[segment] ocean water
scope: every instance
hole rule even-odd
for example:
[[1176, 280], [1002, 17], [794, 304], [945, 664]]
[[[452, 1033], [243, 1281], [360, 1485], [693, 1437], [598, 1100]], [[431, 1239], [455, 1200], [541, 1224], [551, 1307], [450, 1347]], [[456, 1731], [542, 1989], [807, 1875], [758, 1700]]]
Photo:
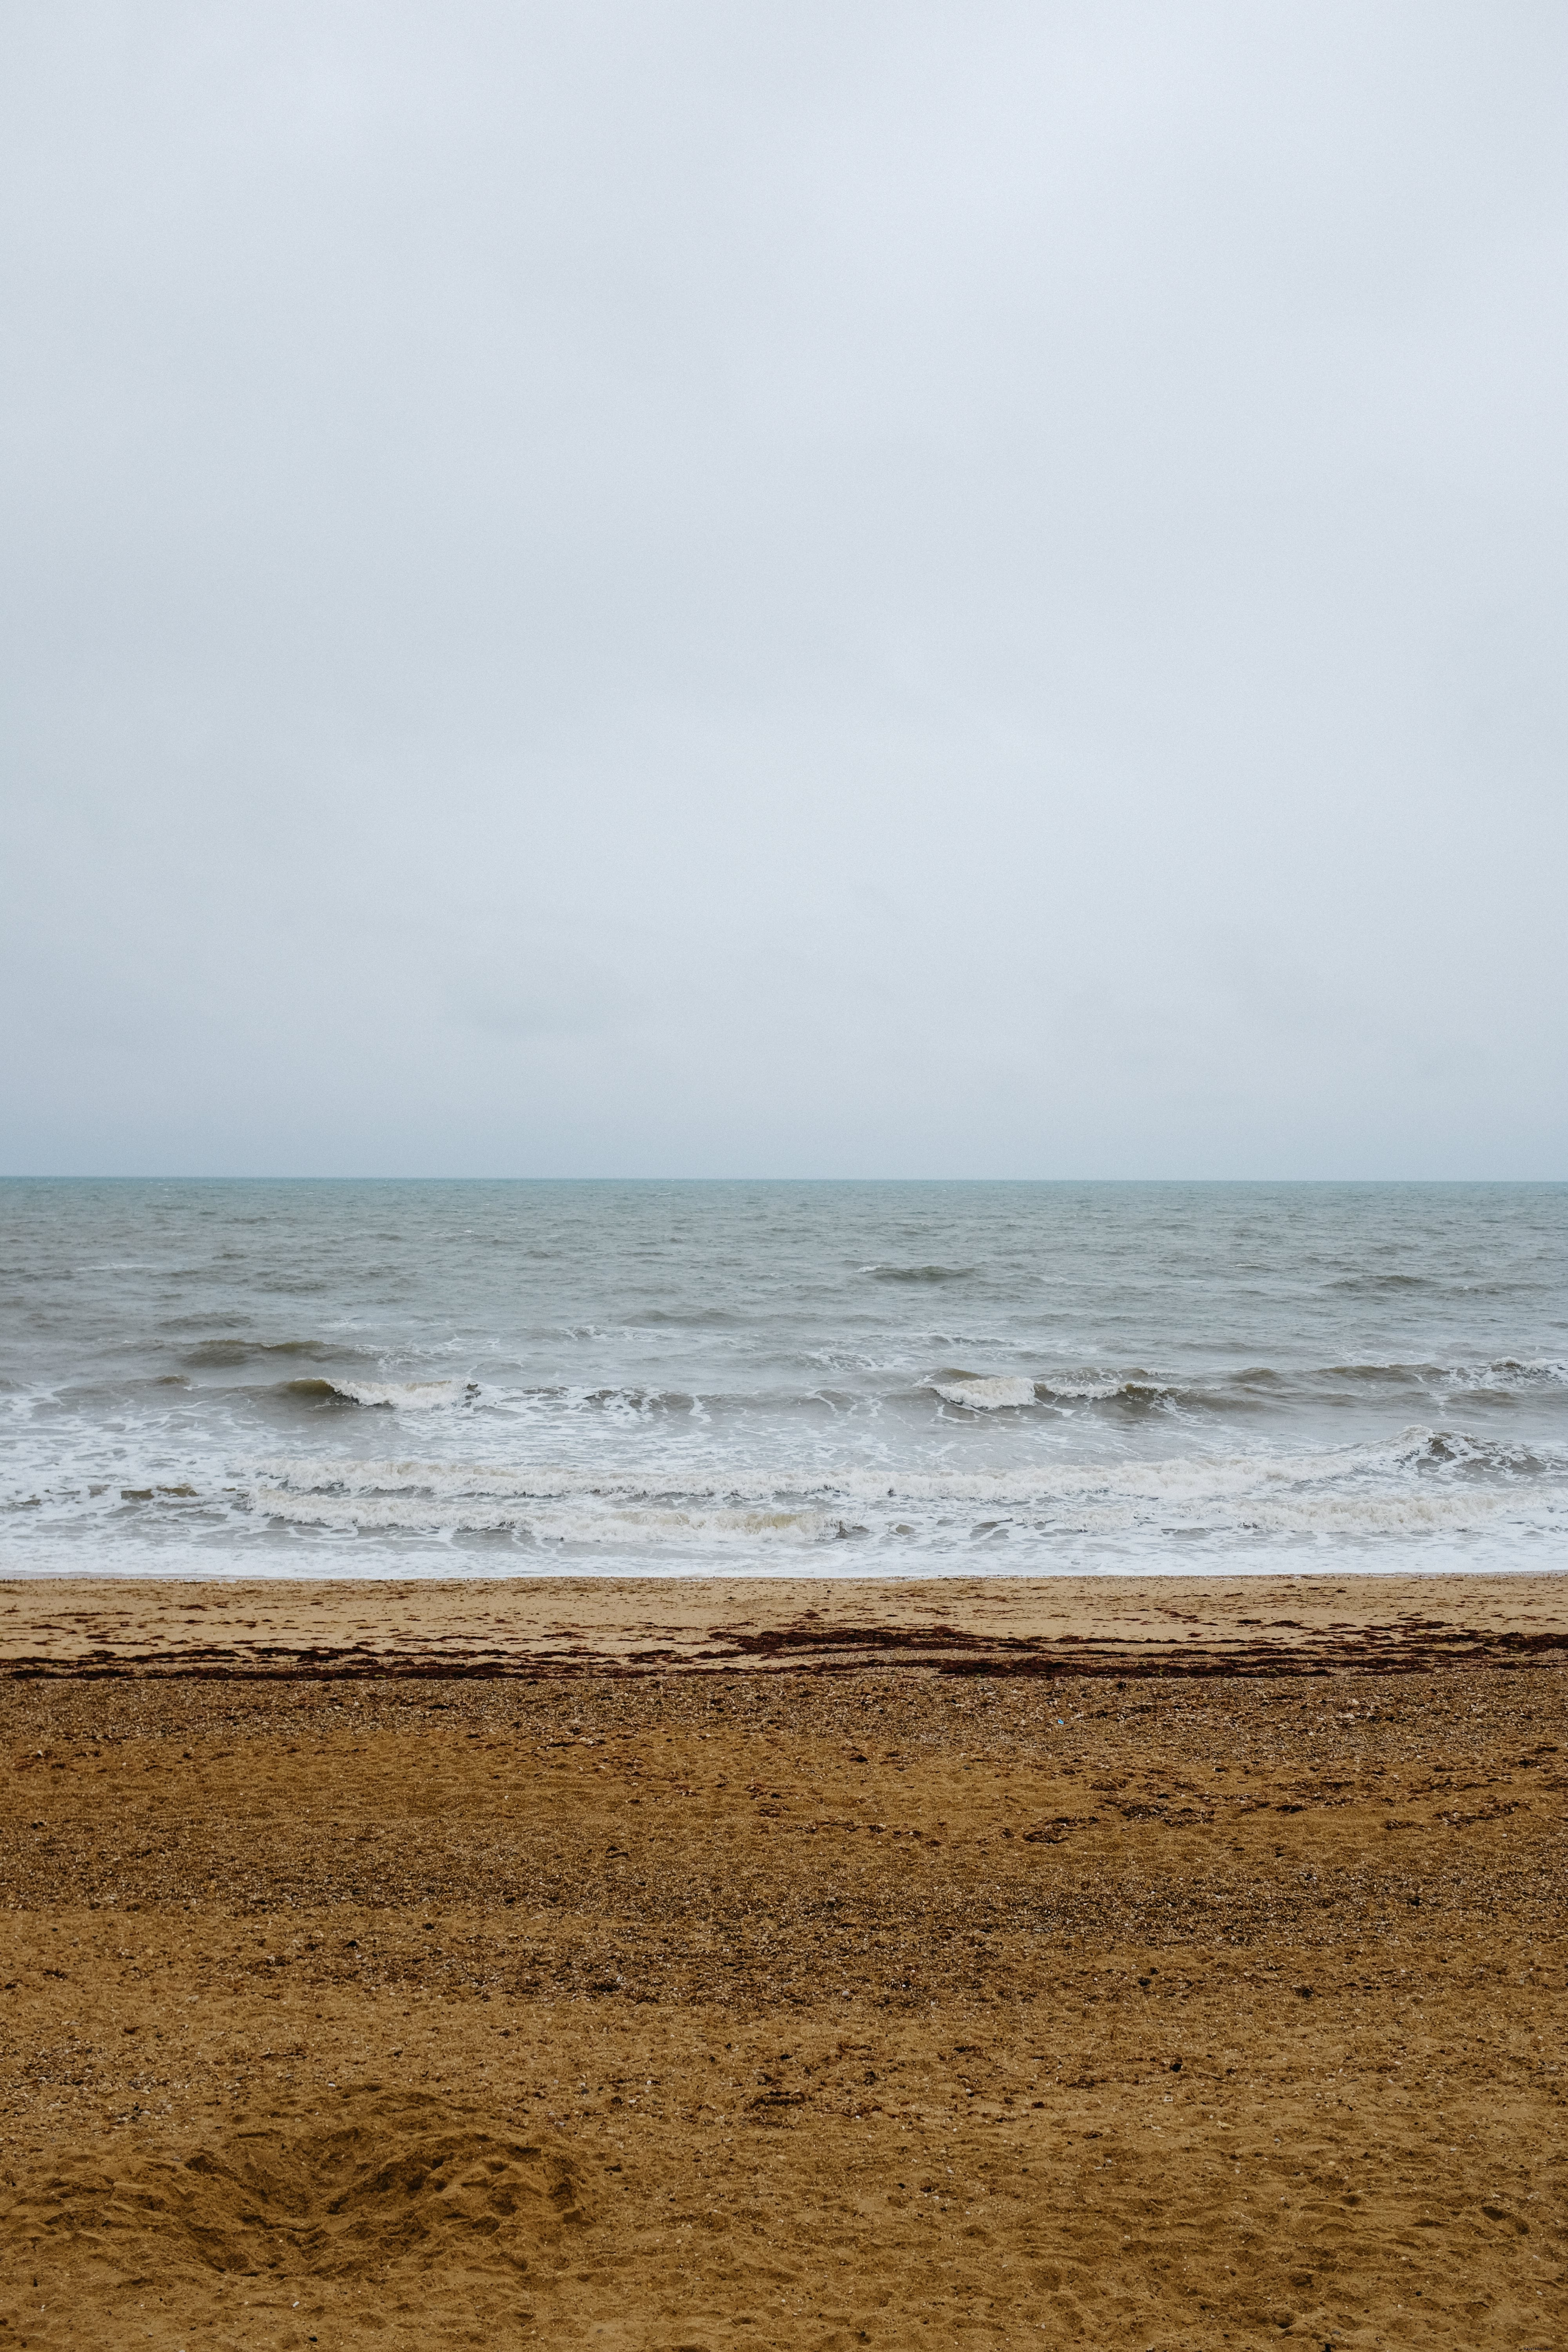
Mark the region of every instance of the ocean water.
[[0, 1572], [324, 1576], [710, 1573], [890, 1575], [1148, 1570], [1547, 1569], [1568, 1566], [1568, 1186], [1539, 1185], [11, 1181], [0, 1186]]

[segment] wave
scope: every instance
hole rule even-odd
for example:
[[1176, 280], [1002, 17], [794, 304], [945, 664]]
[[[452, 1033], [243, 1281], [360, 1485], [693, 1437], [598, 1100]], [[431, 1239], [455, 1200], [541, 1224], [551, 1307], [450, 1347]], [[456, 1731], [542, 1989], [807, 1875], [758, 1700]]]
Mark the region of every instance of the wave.
[[1324, 1366], [1316, 1377], [1354, 1384], [1386, 1385], [1411, 1383], [1426, 1387], [1442, 1386], [1461, 1390], [1510, 1390], [1568, 1385], [1568, 1364], [1553, 1359], [1529, 1360], [1501, 1358], [1475, 1361], [1368, 1361]]
[[1509, 1395], [1553, 1388], [1568, 1388], [1568, 1365], [1554, 1360], [1523, 1360], [1505, 1357], [1479, 1364], [1457, 1363], [1435, 1367], [1430, 1373], [1421, 1367], [1421, 1375], [1434, 1390], [1466, 1395]]
[[873, 1279], [889, 1283], [938, 1285], [963, 1280], [975, 1272], [973, 1266], [950, 1266], [935, 1263], [909, 1265], [874, 1263], [863, 1266], [858, 1270]]
[[979, 1374], [953, 1367], [931, 1374], [921, 1385], [948, 1402], [977, 1411], [1025, 1408], [1038, 1403], [1057, 1405], [1116, 1405], [1141, 1412], [1171, 1408], [1180, 1403], [1206, 1403], [1214, 1401], [1200, 1390], [1183, 1390], [1140, 1371], [1125, 1375], [1078, 1372], [1045, 1376]]
[[1047, 1376], [1037, 1382], [1037, 1392], [1042, 1401], [1056, 1403], [1122, 1404], [1141, 1410], [1169, 1407], [1176, 1403], [1205, 1401], [1201, 1391], [1184, 1391], [1138, 1370], [1124, 1375], [1086, 1372]]
[[402, 1411], [427, 1411], [469, 1403], [481, 1393], [478, 1383], [455, 1380], [405, 1382], [321, 1378], [301, 1378], [282, 1384], [282, 1393], [304, 1402]]
[[1437, 1466], [1490, 1477], [1543, 1476], [1552, 1475], [1554, 1465], [1549, 1458], [1522, 1446], [1474, 1438], [1466, 1433], [1447, 1431], [1409, 1431], [1393, 1447], [1393, 1459], [1417, 1470]]
[[[557, 1385], [522, 1391], [522, 1401], [531, 1405], [557, 1404], [570, 1411], [586, 1409], [613, 1414], [621, 1413], [640, 1417], [659, 1414], [701, 1414], [709, 1400], [682, 1391], [614, 1385], [596, 1387]], [[718, 1402], [741, 1402], [752, 1400], [723, 1399]]]
[[1371, 1297], [1378, 1297], [1426, 1290], [1439, 1287], [1428, 1276], [1393, 1272], [1382, 1273], [1363, 1273], [1343, 1276], [1328, 1284], [1326, 1287], [1331, 1292]]
[[310, 1339], [268, 1342], [225, 1337], [200, 1343], [185, 1352], [181, 1360], [190, 1369], [234, 1369], [255, 1363], [291, 1359], [320, 1362], [354, 1359], [361, 1351], [339, 1342]]
[[[810, 1388], [741, 1392], [718, 1390], [707, 1394], [635, 1385], [588, 1386], [566, 1383], [508, 1390], [472, 1381], [450, 1380], [396, 1383], [324, 1374], [282, 1382], [273, 1393], [303, 1402], [426, 1410], [449, 1403], [471, 1406], [479, 1402], [521, 1422], [552, 1414], [563, 1416], [593, 1415], [626, 1424], [672, 1419], [707, 1420], [712, 1413], [794, 1412], [816, 1416], [866, 1402], [847, 1391], [819, 1384]], [[901, 1382], [895, 1393], [907, 1393]]]
[[956, 1368], [941, 1370], [921, 1383], [947, 1402], [983, 1409], [1029, 1404], [1114, 1408], [1138, 1414], [1178, 1411], [1205, 1414], [1259, 1413], [1324, 1388], [1397, 1391], [1428, 1399], [1510, 1400], [1518, 1395], [1568, 1389], [1568, 1366], [1557, 1360], [1500, 1358], [1484, 1361], [1349, 1363], [1288, 1369], [1256, 1364], [1234, 1372], [1181, 1381], [1136, 1368], [1124, 1371], [1088, 1368], [1043, 1373], [1035, 1377], [984, 1375]]
[[649, 1307], [631, 1318], [629, 1328], [693, 1328], [734, 1327], [741, 1319], [731, 1309], [711, 1306], [668, 1308]]

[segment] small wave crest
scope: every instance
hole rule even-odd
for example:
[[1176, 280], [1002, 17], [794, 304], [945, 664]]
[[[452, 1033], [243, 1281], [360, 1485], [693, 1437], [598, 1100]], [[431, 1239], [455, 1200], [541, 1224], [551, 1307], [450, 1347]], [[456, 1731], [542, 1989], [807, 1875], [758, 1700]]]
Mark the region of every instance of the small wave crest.
[[919, 1285], [939, 1285], [963, 1280], [975, 1270], [968, 1266], [951, 1266], [935, 1263], [907, 1265], [881, 1263], [875, 1263], [860, 1267], [861, 1272], [875, 1280], [886, 1283]]
[[238, 1337], [226, 1337], [202, 1342], [185, 1351], [180, 1360], [190, 1370], [241, 1369], [247, 1365], [292, 1360], [323, 1363], [353, 1359], [359, 1351], [342, 1343], [314, 1338], [279, 1341], [259, 1341]]
[[1419, 1470], [1456, 1471], [1487, 1478], [1549, 1475], [1554, 1465], [1523, 1446], [1479, 1438], [1459, 1431], [1413, 1428], [1402, 1433], [1388, 1451], [1394, 1463]]
[[1412, 1388], [1436, 1395], [1508, 1397], [1568, 1387], [1568, 1365], [1557, 1360], [1502, 1357], [1480, 1360], [1419, 1361], [1381, 1360], [1339, 1363], [1325, 1367], [1316, 1378], [1353, 1390]]
[[1424, 1291], [1436, 1286], [1427, 1276], [1391, 1271], [1387, 1272], [1361, 1272], [1339, 1276], [1326, 1286], [1332, 1292], [1371, 1297], [1376, 1297]]
[[1553, 1360], [1525, 1360], [1510, 1358], [1500, 1358], [1479, 1365], [1457, 1364], [1442, 1367], [1437, 1378], [1449, 1389], [1458, 1392], [1475, 1391], [1518, 1392], [1568, 1386], [1568, 1364]]
[[529, 1405], [558, 1406], [569, 1411], [587, 1410], [632, 1418], [667, 1414], [700, 1415], [706, 1400], [682, 1391], [609, 1385], [597, 1387], [557, 1386], [523, 1391], [522, 1402]]
[[1047, 1402], [1069, 1404], [1088, 1403], [1119, 1405], [1140, 1411], [1165, 1408], [1188, 1399], [1190, 1393], [1138, 1369], [1124, 1373], [1087, 1371], [1050, 1374], [1037, 1383], [1037, 1393]]
[[1165, 1410], [1177, 1404], [1203, 1401], [1196, 1392], [1185, 1391], [1139, 1370], [1127, 1373], [1071, 1372], [1044, 1376], [980, 1374], [952, 1367], [932, 1374], [922, 1385], [948, 1402], [977, 1411], [1025, 1408], [1038, 1403], [1061, 1406], [1100, 1405], [1120, 1407], [1135, 1412]]
[[480, 1394], [479, 1383], [452, 1380], [397, 1383], [353, 1379], [301, 1378], [283, 1384], [283, 1393], [302, 1402], [391, 1410], [425, 1412], [471, 1403]]

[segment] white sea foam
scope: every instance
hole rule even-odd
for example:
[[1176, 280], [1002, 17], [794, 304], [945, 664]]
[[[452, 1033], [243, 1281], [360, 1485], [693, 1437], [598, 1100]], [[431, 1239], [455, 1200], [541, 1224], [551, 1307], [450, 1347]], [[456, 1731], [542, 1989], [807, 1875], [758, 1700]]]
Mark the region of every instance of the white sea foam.
[[950, 1372], [932, 1379], [926, 1385], [946, 1402], [981, 1412], [1030, 1406], [1036, 1402], [1036, 1388], [1033, 1380], [1017, 1376], [990, 1376]]
[[261, 1488], [250, 1497], [255, 1511], [295, 1526], [353, 1531], [447, 1535], [510, 1532], [537, 1542], [639, 1548], [699, 1543], [705, 1547], [777, 1543], [811, 1544], [847, 1533], [840, 1519], [818, 1510], [770, 1507], [765, 1504], [706, 1508], [653, 1502], [607, 1507], [603, 1498], [582, 1495], [567, 1507], [543, 1500], [447, 1496], [437, 1506], [414, 1496], [331, 1496]]
[[480, 1391], [477, 1383], [451, 1380], [393, 1382], [339, 1376], [320, 1381], [301, 1381], [289, 1384], [300, 1391], [325, 1390], [348, 1402], [368, 1407], [409, 1412], [429, 1412], [472, 1402]]
[[923, 1574], [1163, 1567], [1495, 1565], [1568, 1559], [1568, 1387], [1560, 1304], [1568, 1283], [1568, 1188], [542, 1187], [221, 1187], [6, 1190], [30, 1310], [0, 1324], [0, 1497], [7, 1570], [303, 1573], [532, 1572], [571, 1557], [588, 1573], [710, 1571]]
[[1454, 1391], [1528, 1391], [1535, 1387], [1568, 1385], [1568, 1364], [1555, 1359], [1527, 1361], [1506, 1359], [1478, 1365], [1460, 1363], [1439, 1368], [1437, 1381]]
[[1125, 1384], [1121, 1377], [1085, 1372], [1049, 1374], [1037, 1385], [1053, 1400], [1090, 1402], [1109, 1401], [1121, 1392]]
[[353, 1462], [275, 1459], [254, 1465], [237, 1492], [245, 1510], [297, 1527], [433, 1535], [510, 1533], [530, 1541], [638, 1550], [689, 1544], [742, 1551], [756, 1543], [899, 1542], [922, 1549], [950, 1549], [976, 1536], [1037, 1546], [1086, 1538], [1126, 1543], [1194, 1537], [1224, 1546], [1245, 1538], [1365, 1540], [1515, 1524], [1560, 1527], [1568, 1512], [1568, 1457], [1543, 1458], [1520, 1447], [1414, 1425], [1378, 1444], [1293, 1454], [1187, 1454], [1137, 1461], [1018, 1465], [1010, 1470], [846, 1468], [829, 1478], [804, 1466], [771, 1475], [649, 1463], [605, 1471], [582, 1465], [379, 1459]]

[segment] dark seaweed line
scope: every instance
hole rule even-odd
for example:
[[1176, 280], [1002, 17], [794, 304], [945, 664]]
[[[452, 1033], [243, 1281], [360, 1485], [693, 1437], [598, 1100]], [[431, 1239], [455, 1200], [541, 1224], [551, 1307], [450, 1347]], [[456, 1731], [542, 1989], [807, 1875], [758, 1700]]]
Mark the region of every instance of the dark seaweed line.
[[[1443, 1664], [1517, 1662], [1568, 1651], [1568, 1627], [1542, 1633], [1474, 1632], [1426, 1620], [1391, 1626], [1336, 1629], [1289, 1645], [1260, 1640], [1235, 1643], [1125, 1643], [1065, 1635], [1055, 1645], [1030, 1637], [976, 1634], [951, 1628], [803, 1627], [772, 1629], [754, 1634], [715, 1629], [710, 1639], [728, 1644], [729, 1654], [771, 1660], [788, 1654], [918, 1654], [919, 1662], [946, 1672], [1042, 1673], [1094, 1676], [1209, 1675], [1226, 1672], [1321, 1672], [1332, 1667], [1424, 1671]], [[1281, 1620], [1280, 1630], [1299, 1631], [1295, 1621]]]
[[837, 1675], [891, 1668], [947, 1676], [1128, 1681], [1302, 1677], [1345, 1672], [1390, 1675], [1480, 1665], [1500, 1669], [1554, 1664], [1568, 1657], [1568, 1632], [1479, 1633], [1439, 1629], [1418, 1635], [1381, 1628], [1286, 1646], [1259, 1642], [1226, 1646], [1120, 1645], [1080, 1639], [1053, 1646], [1019, 1637], [994, 1638], [943, 1629], [868, 1628], [778, 1630], [752, 1634], [717, 1629], [709, 1638], [725, 1647], [700, 1654], [666, 1646], [626, 1653], [488, 1652], [458, 1655], [259, 1644], [242, 1657], [226, 1651], [173, 1649], [121, 1656], [100, 1648], [76, 1661], [26, 1654], [0, 1664], [0, 1679], [386, 1680], [640, 1678], [661, 1674], [802, 1673]]

